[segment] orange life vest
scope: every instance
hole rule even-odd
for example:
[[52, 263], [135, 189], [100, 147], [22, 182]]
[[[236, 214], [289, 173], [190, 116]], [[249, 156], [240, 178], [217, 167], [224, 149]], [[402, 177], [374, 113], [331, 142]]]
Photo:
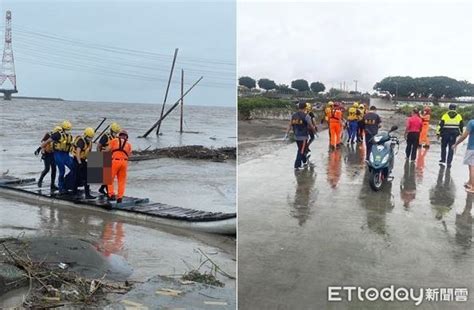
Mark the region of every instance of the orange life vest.
[[109, 143], [110, 150], [112, 153], [112, 159], [120, 159], [127, 160], [130, 155], [132, 150], [131, 145], [127, 140], [119, 138], [113, 138]]

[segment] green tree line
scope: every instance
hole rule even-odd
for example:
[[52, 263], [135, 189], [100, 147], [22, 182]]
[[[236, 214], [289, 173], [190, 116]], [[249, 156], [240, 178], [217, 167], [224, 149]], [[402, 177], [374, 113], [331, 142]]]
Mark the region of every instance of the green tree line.
[[291, 87], [285, 84], [278, 84], [273, 80], [266, 78], [262, 78], [257, 81], [249, 76], [243, 76], [239, 78], [239, 85], [244, 86], [249, 89], [254, 89], [258, 84], [258, 87], [267, 91], [272, 90], [277, 90], [286, 92], [290, 92], [294, 89], [302, 92], [305, 91], [311, 91], [315, 93], [320, 93], [325, 91], [326, 87], [322, 82], [317, 81], [310, 84], [307, 80], [303, 79], [297, 79], [291, 82]]
[[375, 84], [373, 88], [378, 91], [388, 91], [392, 96], [407, 97], [419, 97], [452, 98], [466, 96], [474, 96], [474, 84], [472, 84], [467, 81], [459, 81], [445, 76], [423, 77], [415, 78], [408, 76], [391, 76], [383, 79]]

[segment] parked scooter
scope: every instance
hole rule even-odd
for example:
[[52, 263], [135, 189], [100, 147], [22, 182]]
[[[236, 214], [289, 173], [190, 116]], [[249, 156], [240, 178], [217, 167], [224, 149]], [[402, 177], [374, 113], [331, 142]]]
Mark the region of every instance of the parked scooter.
[[[394, 163], [394, 158], [399, 150], [399, 140], [396, 136], [392, 136], [391, 133], [397, 130], [398, 126], [392, 126], [389, 132], [383, 131], [380, 132], [371, 139], [372, 146], [370, 152], [368, 164], [369, 174], [369, 182], [370, 186], [374, 191], [378, 191], [382, 189], [385, 181], [390, 181], [394, 178], [390, 176]], [[395, 145], [397, 145], [397, 152], [394, 151]]]

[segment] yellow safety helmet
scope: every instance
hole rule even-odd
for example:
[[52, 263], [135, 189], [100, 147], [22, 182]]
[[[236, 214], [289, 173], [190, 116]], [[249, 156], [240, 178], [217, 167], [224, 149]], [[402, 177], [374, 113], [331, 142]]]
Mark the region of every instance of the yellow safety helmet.
[[115, 133], [116, 133], [120, 132], [121, 128], [120, 125], [114, 122], [114, 124], [113, 122], [110, 126], [110, 130]]
[[89, 127], [85, 129], [84, 132], [84, 136], [91, 138], [93, 138], [95, 133], [94, 129], [90, 127]]
[[305, 109], [308, 111], [311, 111], [313, 107], [312, 107], [311, 103], [307, 102], [306, 103]]
[[328, 103], [329, 106], [333, 106], [334, 104], [334, 102], [330, 101]]
[[70, 130], [72, 129], [72, 125], [68, 120], [64, 120], [61, 125], [61, 128], [64, 130]]
[[62, 127], [60, 126], [55, 126], [52, 132], [54, 132], [52, 133], [58, 132], [62, 130]]
[[359, 107], [359, 103], [358, 102], [354, 102], [353, 105], [356, 109], [357, 108]]

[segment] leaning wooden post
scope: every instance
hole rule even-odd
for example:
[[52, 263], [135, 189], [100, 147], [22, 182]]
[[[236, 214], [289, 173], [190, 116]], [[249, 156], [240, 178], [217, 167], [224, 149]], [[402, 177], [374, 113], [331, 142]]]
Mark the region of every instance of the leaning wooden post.
[[156, 122], [153, 125], [143, 136], [139, 136], [139, 138], [146, 138], [156, 126], [158, 126], [161, 122], [172, 110], [178, 106], [181, 101], [181, 98], [186, 96], [203, 78], [203, 76], [202, 76], [188, 89], [162, 117]]
[[183, 131], [183, 115], [184, 95], [183, 97], [184, 89], [184, 71], [182, 68], [181, 73], [181, 99], [180, 116], [180, 132], [182, 135]]
[[[176, 48], [175, 51], [171, 69], [169, 78], [166, 90], [164, 99], [160, 116], [161, 119], [163, 116], [164, 111], [166, 103], [172, 77], [176, 60], [178, 51], [178, 48]], [[158, 136], [159, 134], [161, 123], [160, 123], [157, 128], [156, 135]]]

